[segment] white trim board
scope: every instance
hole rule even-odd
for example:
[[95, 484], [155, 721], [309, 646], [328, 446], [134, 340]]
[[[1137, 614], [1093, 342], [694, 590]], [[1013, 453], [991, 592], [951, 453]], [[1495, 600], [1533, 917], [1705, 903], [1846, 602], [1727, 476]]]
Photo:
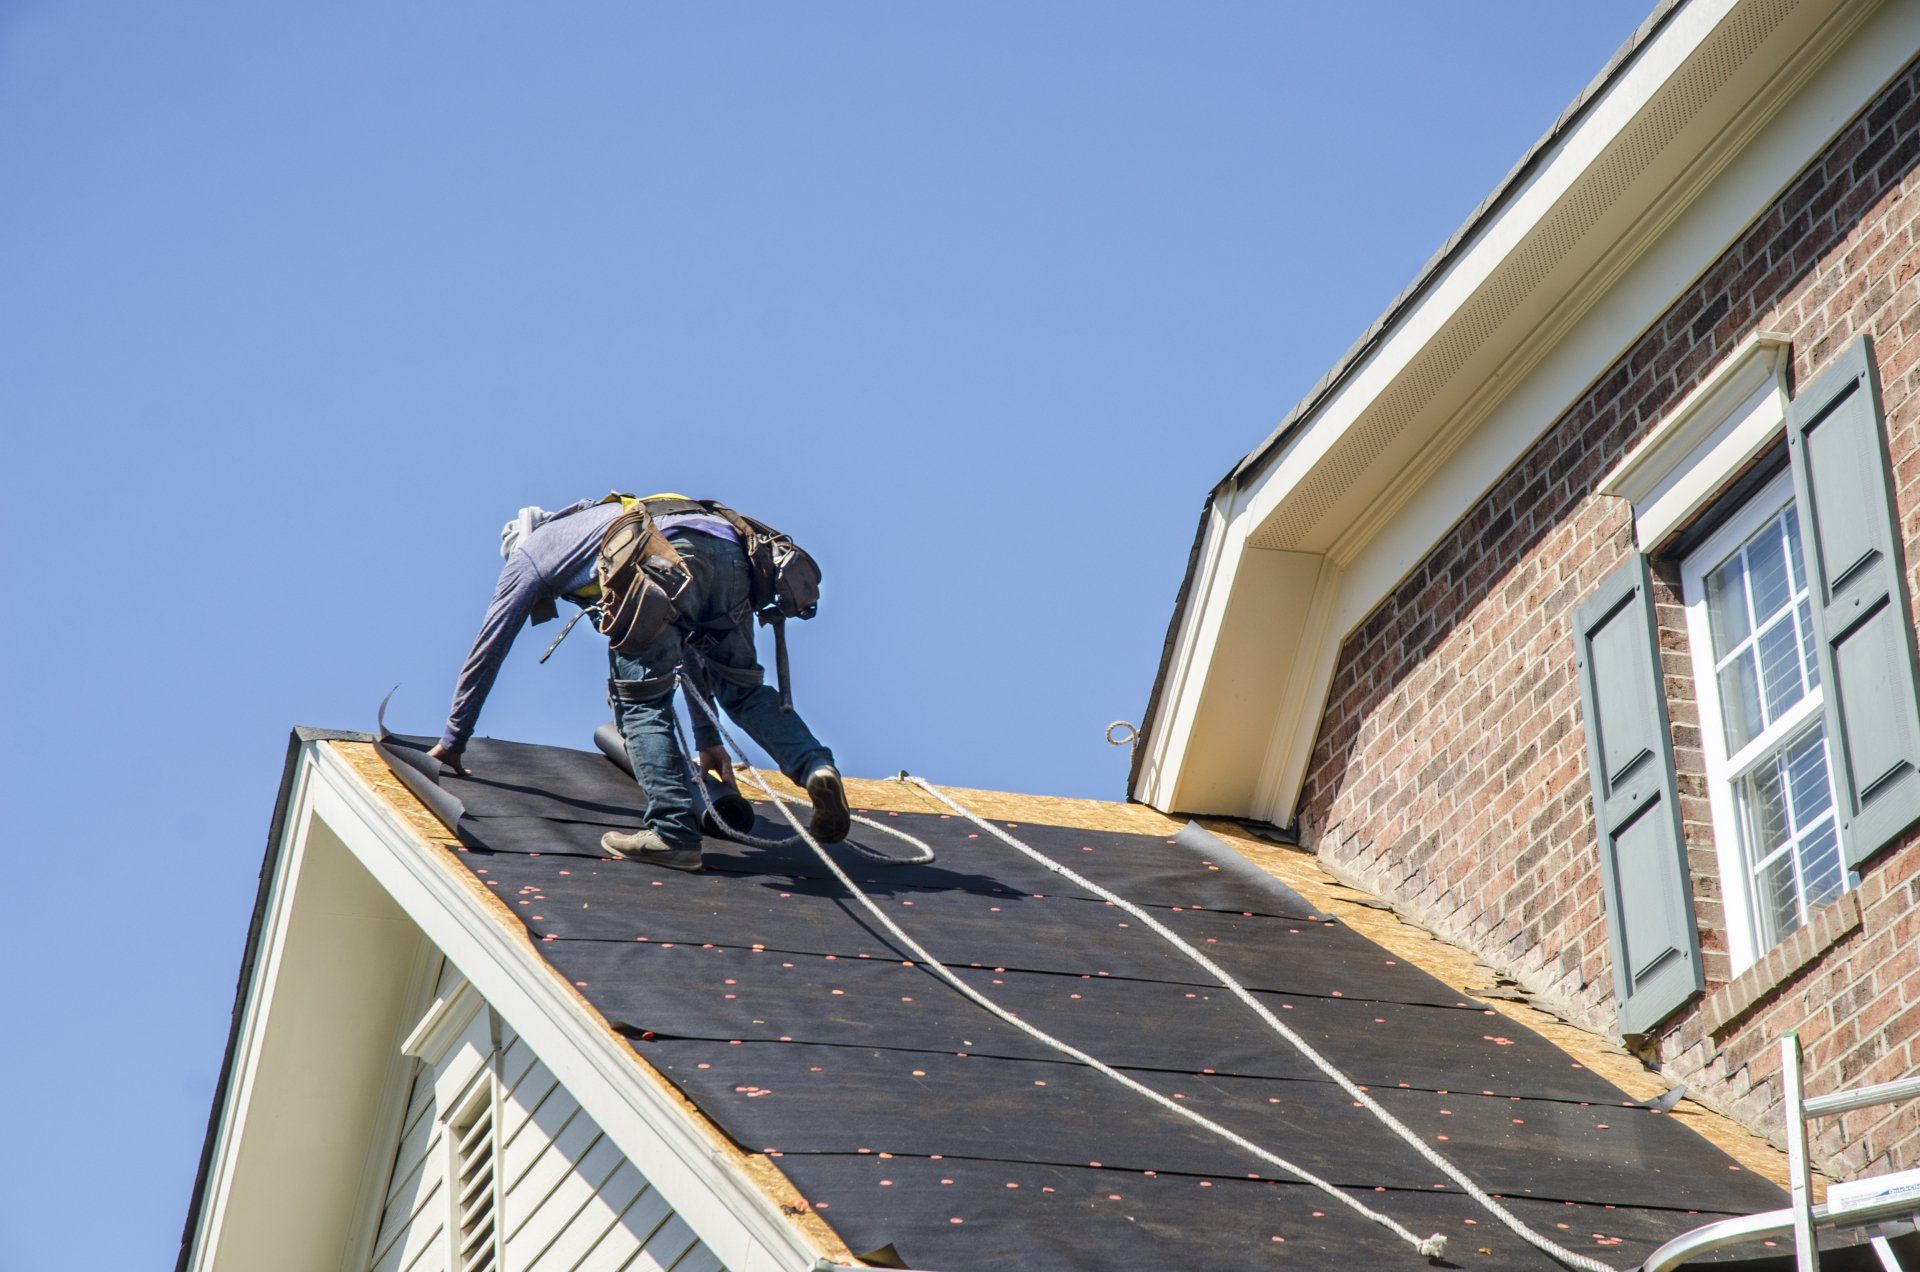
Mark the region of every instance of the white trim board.
[[[732, 1272], [812, 1269], [821, 1252], [660, 1085], [648, 1079], [638, 1060], [524, 941], [324, 742], [306, 739], [294, 752], [286, 809], [269, 860], [271, 878], [235, 1038], [231, 1080], [217, 1112], [207, 1176], [182, 1264], [190, 1272], [245, 1272], [269, 1266], [289, 1272], [359, 1272], [378, 1212], [408, 1083], [401, 1079], [396, 1110], [394, 1073], [411, 1068], [405, 1047], [423, 1051], [468, 1040], [498, 1012], [687, 1225]], [[463, 978], [436, 999], [427, 977], [442, 953]], [[301, 1181], [299, 1205], [287, 1205], [284, 1181]]]
[[[383, 1182], [395, 1092], [395, 1040], [403, 1026], [420, 967], [420, 932], [315, 815], [316, 782], [304, 758], [296, 758], [284, 816], [270, 860], [271, 879], [245, 988], [228, 1079], [212, 1135], [213, 1145], [183, 1266], [196, 1272], [239, 1272], [268, 1266], [293, 1272], [332, 1272], [350, 1266], [367, 1235], [363, 1209]], [[287, 1204], [288, 1179], [300, 1180], [299, 1205]]]
[[1634, 509], [1637, 547], [1651, 553], [1706, 508], [1739, 473], [1784, 435], [1790, 343], [1786, 336], [1757, 331], [1744, 338], [1599, 484], [1599, 492], [1627, 499]]
[[[1260, 470], [1217, 494], [1223, 525], [1209, 528], [1195, 584], [1184, 602], [1172, 660], [1144, 741], [1148, 751], [1132, 795], [1162, 809], [1242, 815], [1284, 824], [1294, 821], [1303, 765], [1290, 758], [1312, 747], [1312, 737], [1275, 737], [1280, 729], [1316, 734], [1340, 644], [1541, 436], [1724, 251], [1794, 177], [1920, 49], [1920, 5], [1876, 0], [1689, 0], [1452, 264]], [[1619, 148], [1640, 144], [1648, 106], [1678, 77], [1717, 74], [1723, 91], [1706, 95], [1717, 113], [1685, 118], [1678, 138], [1624, 186], [1643, 204], [1607, 214], [1590, 234], [1551, 254], [1555, 264], [1533, 293], [1511, 298], [1484, 287], [1507, 257], [1550, 247], [1528, 236], [1550, 225], [1549, 206], [1607, 167]], [[1218, 660], [1216, 650], [1247, 647], [1235, 617], [1320, 609], [1330, 610], [1312, 647], [1260, 665]], [[1244, 571], [1241, 558], [1267, 549], [1326, 555], [1339, 581], [1323, 594], [1319, 580], [1265, 598], [1245, 593], [1284, 582], [1272, 571]], [[1428, 386], [1422, 350], [1488, 325], [1453, 377]], [[1259, 733], [1265, 744], [1222, 768], [1213, 738], [1239, 738]], [[1741, 31], [1752, 57], [1732, 68], [1695, 65], [1723, 56]]]

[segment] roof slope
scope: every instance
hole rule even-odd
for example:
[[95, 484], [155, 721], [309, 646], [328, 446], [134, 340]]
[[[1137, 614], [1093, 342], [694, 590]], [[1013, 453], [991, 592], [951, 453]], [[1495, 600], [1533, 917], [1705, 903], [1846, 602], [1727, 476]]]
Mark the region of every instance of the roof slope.
[[[540, 952], [646, 1059], [745, 1150], [767, 1153], [854, 1251], [891, 1247], [918, 1268], [1105, 1267], [1151, 1259], [1186, 1268], [1243, 1268], [1255, 1259], [1369, 1256], [1368, 1267], [1418, 1261], [1391, 1236], [1100, 1076], [1040, 1048], [895, 951], [804, 849], [730, 848], [691, 877], [603, 857], [600, 830], [640, 822], [640, 796], [628, 777], [599, 754], [477, 740], [467, 754], [475, 776], [441, 783], [462, 804], [460, 861], [520, 919]], [[1228, 968], [1401, 1117], [1542, 1229], [1623, 1267], [1704, 1216], [1780, 1205], [1779, 1190], [1670, 1117], [1641, 1108], [1579, 1060], [1375, 943], [1222, 843], [1021, 823], [1016, 834], [1159, 915]], [[1485, 1215], [1156, 937], [952, 817], [895, 811], [882, 814], [940, 851], [932, 866], [843, 865], [910, 931], [1007, 1008], [1345, 1187], [1417, 1230], [1449, 1233], [1453, 1261], [1467, 1267], [1540, 1267], [1542, 1259]]]

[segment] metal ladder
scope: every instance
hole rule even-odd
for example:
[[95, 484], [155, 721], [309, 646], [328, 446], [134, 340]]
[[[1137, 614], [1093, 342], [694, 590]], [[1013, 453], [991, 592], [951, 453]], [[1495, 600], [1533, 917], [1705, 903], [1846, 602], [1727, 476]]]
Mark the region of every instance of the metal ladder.
[[1867, 1231], [1869, 1242], [1886, 1272], [1903, 1272], [1889, 1239], [1920, 1227], [1920, 1168], [1830, 1186], [1826, 1204], [1813, 1204], [1807, 1125], [1810, 1118], [1828, 1117], [1863, 1108], [1920, 1098], [1920, 1075], [1808, 1098], [1804, 1091], [1802, 1051], [1796, 1033], [1782, 1038], [1782, 1077], [1789, 1164], [1791, 1204], [1787, 1208], [1713, 1222], [1680, 1235], [1657, 1249], [1643, 1265], [1643, 1272], [1670, 1272], [1693, 1258], [1747, 1241], [1792, 1234], [1797, 1272], [1819, 1272], [1816, 1229], [1854, 1229]]

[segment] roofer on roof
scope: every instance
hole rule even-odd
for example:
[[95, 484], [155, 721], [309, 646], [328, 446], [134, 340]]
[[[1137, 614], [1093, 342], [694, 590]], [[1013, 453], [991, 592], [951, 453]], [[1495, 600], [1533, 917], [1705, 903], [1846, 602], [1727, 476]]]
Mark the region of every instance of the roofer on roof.
[[[774, 613], [775, 561], [787, 566], [797, 554], [817, 589], [817, 569], [785, 537], [718, 504], [665, 494], [641, 499], [618, 495], [577, 502], [555, 513], [529, 507], [501, 529], [503, 567], [478, 635], [461, 670], [444, 734], [430, 755], [463, 773], [463, 754], [488, 693], [522, 624], [555, 618], [557, 600], [564, 598], [592, 613], [610, 640], [609, 698], [635, 775], [647, 797], [645, 829], [604, 834], [601, 846], [618, 855], [684, 871], [701, 869], [702, 818], [673, 720], [675, 675], [684, 665], [693, 690], [718, 703], [806, 791], [813, 807], [811, 834], [824, 844], [845, 839], [851, 817], [832, 753], [764, 680], [753, 639], [754, 612]], [[714, 724], [696, 710], [692, 718], [699, 769], [732, 788], [732, 767]], [[810, 616], [813, 598], [803, 582], [801, 600], [779, 595], [779, 613]]]

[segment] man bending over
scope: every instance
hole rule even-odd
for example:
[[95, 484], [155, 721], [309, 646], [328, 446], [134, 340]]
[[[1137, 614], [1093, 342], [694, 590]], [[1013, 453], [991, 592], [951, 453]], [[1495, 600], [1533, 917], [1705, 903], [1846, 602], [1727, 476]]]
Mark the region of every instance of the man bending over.
[[[601, 845], [614, 855], [680, 870], [700, 870], [702, 862], [701, 809], [673, 722], [675, 677], [693, 641], [709, 671], [707, 689], [725, 710], [807, 792], [813, 808], [811, 834], [823, 844], [845, 839], [851, 817], [832, 753], [764, 681], [753, 639], [750, 566], [734, 526], [676, 495], [645, 500], [664, 509], [652, 521], [687, 566], [686, 583], [673, 601], [680, 617], [632, 654], [610, 649], [609, 696], [634, 774], [647, 797], [646, 827], [633, 833], [606, 832]], [[588, 607], [598, 595], [595, 566], [606, 531], [624, 512], [619, 498], [583, 500], [555, 513], [528, 507], [502, 529], [501, 551], [504, 561], [492, 600], [459, 677], [444, 735], [429, 754], [461, 773], [463, 755], [484, 701], [521, 626], [554, 618], [558, 599]], [[731, 785], [733, 769], [714, 725], [696, 708], [692, 713], [698, 767]]]

